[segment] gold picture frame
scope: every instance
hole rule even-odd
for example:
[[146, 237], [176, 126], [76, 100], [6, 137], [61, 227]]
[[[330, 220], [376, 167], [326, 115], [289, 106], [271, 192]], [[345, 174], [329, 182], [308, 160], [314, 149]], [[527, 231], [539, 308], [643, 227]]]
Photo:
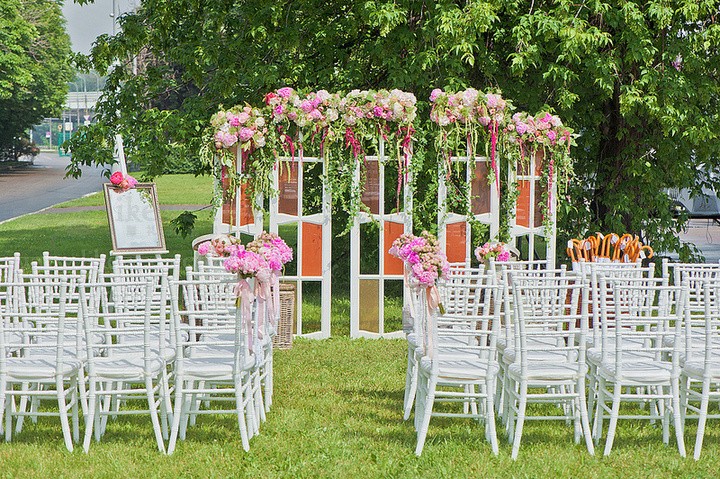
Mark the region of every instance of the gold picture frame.
[[167, 252], [157, 196], [156, 185], [152, 183], [139, 183], [133, 188], [124, 190], [106, 182], [104, 188], [105, 203], [112, 240], [113, 253], [163, 253]]

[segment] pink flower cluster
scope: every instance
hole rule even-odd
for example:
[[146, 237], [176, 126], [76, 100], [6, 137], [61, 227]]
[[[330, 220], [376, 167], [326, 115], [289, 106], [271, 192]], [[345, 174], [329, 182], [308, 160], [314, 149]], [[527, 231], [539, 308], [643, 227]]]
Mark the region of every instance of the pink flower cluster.
[[265, 272], [269, 273], [269, 265], [265, 258], [261, 255], [252, 251], [247, 250], [243, 245], [238, 245], [224, 262], [224, 267], [228, 272], [235, 273], [244, 278], [249, 278]]
[[353, 127], [360, 121], [367, 119], [372, 120], [382, 120], [396, 123], [400, 125], [411, 125], [416, 116], [416, 99], [414, 94], [395, 89], [389, 91], [384, 89], [379, 91], [369, 90], [353, 90], [343, 97], [340, 104], [343, 121], [347, 127]]
[[449, 271], [449, 265], [445, 254], [441, 252], [439, 243], [435, 237], [427, 232], [423, 232], [420, 236], [415, 236], [411, 234], [403, 234], [394, 241], [389, 251], [390, 254], [404, 261], [409, 268], [414, 279], [423, 286], [433, 286], [438, 278], [447, 279]]
[[508, 249], [506, 249], [505, 244], [500, 242], [486, 242], [483, 246], [478, 246], [475, 250], [475, 255], [479, 262], [485, 261], [493, 257], [496, 261], [505, 262], [510, 260], [510, 253]]
[[303, 98], [293, 89], [289, 87], [284, 87], [269, 93], [265, 97], [265, 103], [270, 109], [270, 116], [275, 123], [291, 122], [300, 127], [315, 126], [318, 131], [336, 121], [340, 117], [339, 106], [340, 98], [338, 94], [331, 94], [325, 90], [309, 93]]
[[110, 183], [119, 188], [123, 190], [127, 190], [133, 188], [137, 185], [138, 181], [133, 177], [129, 175], [125, 175], [120, 171], [115, 171], [110, 177]]
[[198, 254], [202, 256], [218, 257], [229, 256], [237, 250], [239, 243], [238, 239], [229, 235], [220, 235], [211, 240], [201, 243], [198, 247]]
[[485, 127], [493, 122], [504, 125], [506, 112], [508, 105], [507, 101], [502, 98], [500, 94], [488, 93], [482, 93], [472, 87], [468, 89], [454, 93], [449, 93], [439, 89], [435, 89], [431, 92], [430, 99], [432, 106], [430, 116], [432, 121], [442, 127], [455, 123], [466, 124], [473, 124], [477, 123]]
[[260, 254], [266, 260], [270, 269], [276, 271], [281, 271], [284, 265], [293, 260], [293, 251], [277, 234], [265, 232], [262, 233], [259, 237], [247, 245], [246, 250]]
[[285, 87], [265, 95], [265, 102], [271, 111], [270, 116], [276, 123], [291, 122], [302, 128], [312, 125], [322, 128], [341, 120], [343, 127], [352, 127], [365, 119], [383, 120], [406, 125], [412, 123], [416, 115], [416, 99], [414, 95], [400, 90], [353, 90], [345, 95], [331, 94], [324, 90], [308, 93], [303, 99], [296, 91], [289, 87]]
[[211, 119], [211, 124], [215, 131], [214, 138], [216, 149], [229, 148], [239, 142], [242, 150], [247, 151], [252, 151], [258, 148], [265, 146], [268, 130], [262, 110], [246, 105], [242, 107], [234, 107], [228, 110], [222, 110], [216, 113]]
[[533, 117], [525, 113], [515, 113], [512, 117], [512, 121], [507, 124], [504, 130], [509, 136], [512, 141], [521, 145], [531, 143], [543, 144], [550, 147], [569, 147], [572, 136], [572, 130], [564, 126], [559, 117], [546, 112], [543, 112]]

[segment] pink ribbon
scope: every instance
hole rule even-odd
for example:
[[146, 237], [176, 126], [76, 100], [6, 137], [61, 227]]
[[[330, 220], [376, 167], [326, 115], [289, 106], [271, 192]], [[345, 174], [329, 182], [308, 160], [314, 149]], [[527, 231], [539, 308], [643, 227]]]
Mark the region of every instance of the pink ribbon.
[[554, 167], [554, 157], [550, 156], [549, 164], [548, 185], [548, 201], [547, 208], [550, 213], [552, 210], [553, 193], [552, 190], [553, 183]]
[[493, 119], [490, 125], [491, 141], [491, 166], [494, 172], [496, 185], [498, 196], [500, 196], [500, 182], [499, 171], [498, 166], [496, 160], [497, 140], [498, 132], [498, 126], [497, 121]]
[[240, 310], [240, 320], [244, 323], [248, 340], [249, 348], [252, 353], [253, 349], [254, 339], [252, 320], [252, 305], [254, 300], [254, 296], [247, 279], [240, 277], [235, 289], [235, 293], [237, 297], [238, 303], [237, 305]]
[[272, 300], [269, 304], [269, 318], [271, 325], [275, 328], [277, 327], [277, 323], [278, 315], [280, 308], [280, 294], [279, 271], [273, 270], [271, 274]]
[[442, 315], [444, 312], [444, 308], [441, 303], [441, 298], [437, 286], [433, 285], [426, 288], [426, 295], [428, 310], [428, 312], [431, 316], [435, 310], [439, 308]]
[[255, 295], [258, 299], [258, 335], [259, 339], [263, 339], [264, 335], [263, 332], [265, 329], [265, 318], [269, 311], [268, 304], [270, 303], [271, 295], [271, 287], [270, 278], [263, 280], [256, 276], [255, 291]]

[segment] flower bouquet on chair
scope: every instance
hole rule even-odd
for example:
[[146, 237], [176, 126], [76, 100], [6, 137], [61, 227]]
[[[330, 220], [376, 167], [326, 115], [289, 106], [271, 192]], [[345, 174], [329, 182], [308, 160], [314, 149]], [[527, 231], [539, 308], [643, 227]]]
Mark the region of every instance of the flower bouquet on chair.
[[260, 300], [258, 306], [261, 310], [258, 317], [263, 318], [267, 315], [270, 328], [270, 336], [276, 335], [278, 315], [280, 310], [280, 288], [279, 279], [285, 265], [293, 259], [293, 251], [278, 234], [263, 232], [258, 237], [246, 246], [246, 250], [259, 254], [266, 260], [269, 268], [269, 276], [266, 280], [264, 275], [256, 277], [255, 294]]
[[475, 250], [475, 256], [480, 263], [486, 264], [491, 259], [500, 262], [508, 262], [511, 258], [511, 252], [509, 248], [505, 243], [499, 242], [487, 242], [481, 246], [478, 246]]
[[428, 307], [432, 310], [438, 308], [443, 315], [444, 311], [436, 285], [437, 279], [447, 279], [449, 271], [449, 266], [446, 255], [440, 250], [440, 246], [436, 237], [425, 231], [419, 237], [411, 234], [403, 234], [392, 243], [389, 253], [405, 262], [405, 280], [413, 287], [425, 288], [428, 301]]
[[199, 244], [197, 247], [197, 251], [199, 255], [212, 258], [216, 258], [229, 257], [237, 251], [239, 243], [239, 240], [233, 236], [222, 234], [212, 239]]

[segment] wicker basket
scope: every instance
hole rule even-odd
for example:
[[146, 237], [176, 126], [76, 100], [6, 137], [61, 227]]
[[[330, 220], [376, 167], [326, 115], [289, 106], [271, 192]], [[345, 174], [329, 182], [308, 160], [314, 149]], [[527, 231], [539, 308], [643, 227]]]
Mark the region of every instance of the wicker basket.
[[280, 283], [280, 303], [277, 328], [277, 334], [273, 338], [273, 348], [280, 349], [291, 349], [293, 340], [293, 327], [295, 312], [296, 285], [290, 283]]

